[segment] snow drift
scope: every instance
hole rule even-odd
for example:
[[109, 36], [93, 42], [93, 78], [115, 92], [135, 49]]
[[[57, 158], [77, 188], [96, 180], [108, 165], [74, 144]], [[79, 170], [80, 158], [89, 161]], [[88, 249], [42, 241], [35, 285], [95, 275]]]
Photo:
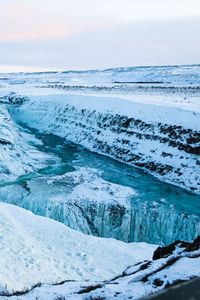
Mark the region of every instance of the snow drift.
[[[163, 248], [159, 247], [154, 251], [152, 259], [145, 259], [133, 264], [129, 261], [130, 265], [121, 273], [109, 280], [99, 281], [101, 280], [87, 282], [81, 281], [66, 280], [60, 283], [52, 284], [39, 284], [28, 291], [20, 291], [11, 293], [4, 291], [0, 293], [4, 297], [9, 296], [9, 299], [17, 300], [26, 299], [42, 299], [40, 300], [71, 299], [83, 300], [100, 299], [138, 299], [156, 293], [176, 284], [200, 277], [199, 262], [200, 264], [200, 236], [192, 242], [177, 241], [170, 245]], [[144, 248], [148, 245], [129, 244], [129, 247], [133, 247], [137, 259], [139, 260], [138, 254], [145, 256], [143, 251], [147, 250], [149, 253], [156, 247]], [[97, 254], [100, 254], [97, 259], [101, 265], [101, 269], [111, 256], [101, 256], [101, 246], [106, 241], [99, 238], [98, 243], [100, 247]], [[114, 269], [118, 267], [118, 260], [116, 263], [113, 257], [109, 263]], [[84, 260], [79, 258], [79, 270], [82, 270], [85, 264]], [[118, 256], [118, 247], [114, 249], [109, 249]], [[77, 258], [75, 256], [71, 264], [76, 264]], [[92, 253], [95, 262], [95, 256], [96, 252]], [[44, 229], [44, 219], [39, 219], [42, 221]], [[111, 241], [116, 247], [116, 241]], [[68, 232], [68, 245], [70, 241]], [[98, 273], [95, 278], [100, 278]], [[73, 239], [73, 245], [77, 239]], [[126, 248], [126, 256], [129, 253]], [[109, 247], [113, 246], [110, 242]], [[113, 261], [116, 265], [112, 265]], [[108, 244], [105, 249], [107, 250]], [[59, 224], [53, 224], [56, 226]], [[89, 240], [87, 245], [89, 246]], [[51, 235], [55, 232], [53, 231]], [[80, 236], [79, 241], [81, 241]]]
[[62, 224], [52, 220], [34, 215], [26, 210], [4, 203], [0, 203], [0, 221], [1, 225], [0, 238], [1, 243], [0, 252], [1, 259], [0, 290], [3, 291], [22, 290], [27, 287], [29, 288], [38, 283], [53, 283], [64, 280], [88, 280], [92, 281], [109, 279], [121, 272], [129, 265], [151, 257], [156, 246], [143, 243], [137, 244], [138, 243], [127, 244], [123, 242], [112, 239], [106, 239], [89, 236], [69, 228]]

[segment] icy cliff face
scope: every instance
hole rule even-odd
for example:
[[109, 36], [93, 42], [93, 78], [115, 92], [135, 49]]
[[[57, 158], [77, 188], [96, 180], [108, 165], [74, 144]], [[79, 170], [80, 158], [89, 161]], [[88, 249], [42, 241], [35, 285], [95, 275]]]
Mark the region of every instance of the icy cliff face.
[[[109, 111], [104, 109], [105, 99], [94, 99], [99, 102], [94, 106], [89, 101], [94, 101], [93, 97], [89, 98], [77, 96], [71, 97], [62, 95], [40, 96], [28, 98], [19, 96], [14, 93], [2, 99], [7, 103], [12, 116], [43, 132], [54, 133], [90, 149], [138, 166], [148, 169], [162, 179], [198, 190], [198, 155], [190, 153], [198, 150], [198, 146], [187, 141], [189, 137], [198, 138], [198, 133], [195, 127], [196, 122], [195, 115], [191, 122], [192, 130], [181, 128], [180, 118], [174, 126], [178, 129], [179, 137], [172, 128], [174, 121], [169, 119], [165, 128], [157, 116], [156, 123], [150, 123], [143, 107], [142, 114], [138, 113], [140, 106], [128, 104], [130, 114], [126, 109], [124, 100], [124, 110], [122, 115], [113, 110], [116, 99], [113, 100], [113, 109]], [[198, 216], [188, 214], [176, 209], [171, 204], [160, 202], [148, 202], [148, 196], [145, 201], [141, 201], [140, 197], [135, 197], [135, 191], [131, 188], [114, 184], [102, 179], [101, 175], [98, 171], [88, 168], [82, 168], [61, 176], [57, 176], [36, 174], [33, 178], [29, 177], [23, 184], [18, 183], [0, 188], [0, 197], [2, 201], [12, 203], [30, 210], [37, 214], [49, 217], [62, 222], [73, 228], [92, 235], [117, 238], [126, 241], [144, 241], [152, 243], [162, 243], [166, 244], [177, 239], [193, 239], [200, 233], [200, 224]], [[25, 166], [29, 166], [28, 173], [44, 165], [47, 154], [43, 154], [30, 145], [30, 141], [33, 137], [18, 129], [12, 120], [4, 103], [2, 107], [8, 119], [3, 119], [1, 128], [9, 127], [5, 136], [13, 140], [13, 146], [3, 145], [1, 155], [7, 155], [2, 161], [6, 167], [15, 167], [16, 174], [6, 176], [2, 171], [3, 178], [14, 178], [27, 172]], [[136, 121], [128, 115], [138, 114]], [[16, 163], [20, 164], [23, 168], [16, 167]], [[139, 121], [140, 114], [144, 121]], [[22, 152], [23, 156], [17, 156]], [[176, 172], [179, 166], [179, 173]], [[172, 143], [171, 147], [168, 143]], [[183, 149], [179, 149], [182, 145]]]
[[[26, 143], [27, 136], [26, 136], [20, 132], [16, 125], [13, 121], [5, 105], [0, 103], [0, 180], [4, 180], [13, 179], [23, 174], [32, 172], [34, 170], [43, 166], [44, 162], [39, 159], [39, 152], [35, 149]], [[43, 160], [45, 156], [43, 153]]]
[[[200, 138], [200, 133], [198, 130], [198, 122], [200, 118], [199, 112], [195, 113], [188, 111], [142, 104], [126, 102], [115, 99], [64, 95], [44, 96], [31, 97], [30, 101], [21, 106], [17, 112], [18, 118], [22, 120], [30, 126], [38, 129], [44, 132], [57, 134], [75, 143], [77, 143], [89, 149], [112, 157], [119, 160], [145, 169], [164, 181], [178, 185], [192, 191], [200, 192], [199, 170]], [[116, 111], [114, 102], [118, 107], [122, 104], [122, 108]]]
[[133, 264], [145, 259], [150, 259], [155, 248], [155, 245], [148, 245], [144, 243], [138, 244], [136, 243], [128, 244], [112, 239], [108, 240], [87, 235], [71, 229], [60, 223], [49, 219], [33, 215], [32, 213], [18, 207], [0, 202], [0, 224], [1, 228], [0, 237], [1, 242], [0, 253], [1, 261], [0, 284], [0, 298], [3, 293], [30, 288], [34, 285], [40, 283], [53, 283], [65, 280], [78, 280], [83, 281], [88, 280], [93, 281], [100, 280], [107, 280], [121, 272], [131, 263]]
[[130, 216], [131, 206], [130, 199], [135, 193], [133, 189], [108, 182], [101, 178], [97, 171], [89, 169], [81, 168], [80, 170], [61, 176], [54, 177], [47, 180], [47, 183], [52, 185], [53, 190], [55, 186], [67, 186], [67, 189], [72, 188], [71, 192], [67, 193], [65, 197], [58, 194], [51, 198], [47, 206], [47, 216], [54, 218], [58, 215], [62, 218], [64, 223], [72, 228], [80, 230], [83, 232], [97, 236], [112, 237], [126, 241], [130, 240], [130, 230], [128, 230], [130, 222]]
[[72, 228], [91, 235], [116, 238], [126, 241], [130, 241], [131, 207], [130, 198], [136, 193], [133, 189], [108, 182], [102, 179], [97, 171], [90, 169], [80, 168], [82, 169], [59, 176], [49, 176], [36, 179], [27, 182], [24, 188], [16, 185], [2, 188], [0, 190], [0, 197], [2, 201], [16, 204], [34, 212], [34, 213], [52, 218], [61, 222]]

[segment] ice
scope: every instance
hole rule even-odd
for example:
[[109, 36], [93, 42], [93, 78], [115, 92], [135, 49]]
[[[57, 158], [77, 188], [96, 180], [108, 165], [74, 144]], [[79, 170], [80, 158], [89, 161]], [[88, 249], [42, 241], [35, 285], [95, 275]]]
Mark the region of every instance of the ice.
[[143, 201], [134, 189], [109, 182], [103, 179], [100, 172], [94, 169], [81, 167], [75, 171], [66, 173], [65, 175], [53, 176], [49, 175], [33, 178], [20, 185], [14, 184], [0, 188], [0, 199], [5, 202], [11, 203], [27, 209], [34, 213], [54, 219], [63, 223], [72, 228], [91, 235], [116, 238], [128, 242], [139, 242], [144, 241], [149, 243], [162, 244], [166, 244], [179, 239], [185, 239], [190, 240], [197, 236], [200, 232], [200, 222], [199, 217], [176, 209], [170, 203]]
[[[200, 139], [199, 127], [200, 119], [199, 91], [200, 65], [184, 66], [122, 68], [97, 71], [6, 74], [0, 79], [0, 200], [20, 206], [40, 215], [65, 223], [61, 224], [46, 218], [38, 217], [19, 208], [6, 204], [0, 203], [0, 254], [2, 258], [0, 280], [0, 289], [10, 291], [30, 287], [37, 282], [50, 283], [65, 280], [79, 280], [58, 286], [44, 285], [30, 293], [28, 297], [48, 300], [61, 294], [73, 299], [90, 299], [78, 292], [84, 285], [89, 286], [96, 281], [107, 280], [119, 274], [129, 265], [151, 258], [154, 246], [143, 244], [127, 244], [112, 239], [108, 240], [92, 236], [99, 236], [120, 239], [126, 241], [144, 241], [151, 243], [167, 244], [177, 239], [192, 239], [200, 234], [200, 225], [197, 200], [188, 193], [181, 197], [166, 197], [169, 190], [165, 184], [165, 193], [152, 199], [146, 179], [147, 174], [143, 173], [145, 199], [139, 191], [126, 183], [109, 179], [92, 165], [81, 167], [77, 161], [62, 168], [62, 159], [48, 153], [48, 148], [32, 134], [38, 129], [41, 135], [54, 134], [68, 141], [132, 166], [137, 166], [166, 182], [196, 193], [197, 198], [200, 191], [199, 155]], [[150, 264], [150, 270], [130, 273], [138, 267], [130, 267], [128, 273], [114, 280], [113, 284], [105, 283], [88, 296], [99, 298], [104, 296], [108, 299], [116, 298], [121, 299], [126, 295], [139, 298], [163, 288], [154, 285], [157, 279], [172, 283], [177, 280], [199, 276], [199, 257], [192, 258], [188, 255], [175, 263], [170, 269], [162, 267], [166, 259]], [[152, 276], [149, 281], [144, 283], [140, 280], [144, 273], [158, 268], [158, 276]], [[57, 161], [57, 171], [52, 167]], [[188, 194], [188, 204], [184, 201]], [[174, 255], [183, 255], [177, 251]], [[27, 128], [32, 128], [32, 133]]]
[[105, 237], [111, 237], [127, 241], [130, 239], [130, 227], [131, 205], [130, 198], [136, 193], [133, 189], [108, 182], [102, 179], [99, 173], [95, 170], [87, 168], [80, 168], [79, 170], [60, 176], [48, 176], [34, 179], [28, 182], [24, 188], [18, 185], [7, 186], [0, 189], [0, 199], [5, 202], [16, 204], [25, 208], [37, 214], [49, 217], [64, 223], [72, 228], [77, 229], [85, 233]]
[[[197, 236], [200, 231], [199, 217], [195, 215], [195, 208], [189, 214], [187, 208], [183, 210], [171, 207], [168, 201], [159, 203], [148, 201], [148, 196], [142, 200], [133, 188], [113, 183], [102, 178], [102, 174], [98, 170], [87, 167], [77, 167], [76, 171], [67, 173], [61, 176], [56, 176], [49, 174], [42, 176], [42, 173], [32, 172], [44, 166], [52, 166], [52, 173], [54, 163], [57, 162], [58, 168], [62, 165], [61, 159], [44, 152], [48, 145], [43, 147], [42, 141], [34, 137], [33, 133], [16, 125], [4, 104], [1, 109], [7, 114], [9, 122], [2, 124], [2, 130], [11, 124], [5, 135], [7, 139], [10, 134], [13, 141], [14, 148], [10, 149], [4, 146], [4, 150], [7, 156], [1, 161], [7, 166], [14, 166], [12, 161], [18, 162], [15, 158], [22, 149], [24, 155], [19, 161], [22, 166], [30, 160], [31, 166], [26, 177], [13, 181], [17, 177], [26, 173], [17, 166], [15, 176], [8, 174], [7, 179], [12, 180], [9, 185], [6, 185], [5, 176], [0, 191], [0, 201], [11, 203], [25, 208], [39, 215], [46, 216], [64, 223], [70, 227], [91, 235], [106, 237], [111, 237], [125, 241], [144, 241], [152, 243], [162, 243], [166, 244], [177, 239], [191, 239]], [[89, 135], [95, 133], [93, 125], [102, 122], [118, 130], [124, 121], [119, 118], [111, 120], [112, 115], [103, 115], [84, 113], [72, 107], [64, 119], [66, 106], [63, 97], [57, 96], [55, 101], [45, 96], [40, 104], [37, 99], [28, 101], [22, 106], [13, 108], [12, 116], [36, 126], [43, 132], [53, 132], [76, 141], [90, 148], [94, 141]], [[121, 154], [115, 146], [122, 142], [117, 138], [114, 144], [111, 136], [104, 129], [104, 135], [102, 143], [107, 139], [113, 152], [113, 156]], [[81, 121], [82, 126], [86, 121], [87, 129], [78, 130], [74, 119]], [[140, 139], [140, 152], [148, 149]], [[189, 185], [193, 178], [191, 173], [188, 177], [183, 173]], [[198, 172], [198, 166], [191, 168], [195, 177]], [[82, 165], [93, 165], [91, 161]], [[32, 107], [32, 102], [36, 109], [36, 114]], [[121, 155], [125, 158], [123, 150]], [[14, 94], [11, 99], [16, 99]], [[167, 151], [165, 146], [162, 151]], [[57, 119], [55, 113], [59, 113]], [[78, 101], [83, 98], [78, 97]], [[92, 150], [98, 151], [94, 147]], [[91, 159], [96, 159], [94, 155]], [[79, 162], [74, 162], [75, 166]], [[40, 116], [44, 114], [45, 118]]]

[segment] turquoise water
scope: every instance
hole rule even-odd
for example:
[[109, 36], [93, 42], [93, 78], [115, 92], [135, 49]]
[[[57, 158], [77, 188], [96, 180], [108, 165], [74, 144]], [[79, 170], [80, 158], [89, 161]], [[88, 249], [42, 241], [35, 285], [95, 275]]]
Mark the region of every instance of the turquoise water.
[[61, 175], [74, 170], [76, 166], [94, 168], [102, 172], [102, 176], [105, 180], [122, 185], [131, 187], [136, 190], [138, 194], [136, 198], [141, 201], [168, 203], [169, 205], [173, 205], [176, 210], [190, 214], [194, 214], [200, 217], [200, 196], [186, 191], [184, 189], [161, 182], [154, 177], [140, 169], [121, 163], [107, 157], [87, 150], [80, 146], [65, 141], [60, 137], [50, 134], [42, 134], [31, 128], [31, 131], [37, 138], [43, 142], [43, 145], [37, 146], [37, 148], [47, 153], [51, 153], [61, 158], [62, 163], [58, 165], [56, 164], [50, 166], [44, 169], [40, 170], [41, 174]]
[[[92, 168], [101, 172], [101, 177], [109, 182], [118, 184], [122, 186], [127, 186], [133, 188], [137, 193], [130, 199], [132, 208], [130, 215], [131, 221], [129, 225], [130, 235], [127, 241], [141, 241], [164, 244], [179, 239], [191, 239], [200, 234], [200, 196], [188, 192], [182, 189], [162, 182], [141, 170], [121, 163], [109, 158], [89, 151], [79, 146], [66, 141], [60, 137], [50, 134], [39, 133], [37, 130], [28, 128], [23, 125], [23, 129], [33, 135], [42, 142], [39, 146], [36, 142], [34, 146], [38, 149], [58, 159], [50, 159], [48, 166], [34, 173], [19, 177], [16, 181], [2, 184], [0, 188], [0, 195], [2, 200], [16, 204], [31, 210], [36, 213], [46, 215], [44, 211], [35, 208], [36, 204], [27, 204], [31, 200], [42, 204], [43, 199], [48, 199], [53, 190], [52, 186], [50, 192], [41, 185], [41, 189], [45, 189], [41, 197], [40, 184], [35, 189], [27, 191], [28, 182], [33, 182], [39, 178], [65, 174], [73, 171], [78, 167]], [[13, 197], [8, 199], [2, 190], [7, 185], [12, 193]], [[17, 185], [26, 189], [26, 192], [19, 196], [15, 191]], [[60, 213], [50, 216], [59, 221], [66, 223]], [[112, 235], [117, 238], [122, 239], [121, 235]], [[13, 199], [19, 197], [18, 201]], [[56, 186], [55, 191], [59, 192]], [[33, 194], [30, 199], [30, 193]], [[77, 228], [83, 231], [83, 228]]]

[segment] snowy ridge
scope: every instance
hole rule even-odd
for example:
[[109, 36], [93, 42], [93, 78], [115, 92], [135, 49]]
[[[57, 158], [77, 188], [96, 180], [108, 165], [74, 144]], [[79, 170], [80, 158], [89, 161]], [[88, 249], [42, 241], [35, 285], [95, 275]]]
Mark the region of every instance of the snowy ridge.
[[164, 248], [158, 248], [154, 253], [153, 260], [145, 260], [129, 267], [120, 275], [111, 280], [98, 282], [90, 284], [89, 282], [76, 282], [66, 281], [56, 285], [42, 285], [34, 288], [29, 292], [22, 293], [18, 298], [17, 294], [10, 297], [14, 300], [23, 299], [30, 299], [55, 300], [60, 298], [63, 299], [83, 300], [102, 299], [117, 299], [121, 300], [130, 299], [138, 299], [153, 294], [169, 287], [188, 280], [200, 277], [199, 265], [200, 261], [200, 238], [198, 238], [191, 243], [178, 241]]
[[200, 134], [198, 127], [200, 117], [200, 113], [164, 106], [141, 104], [114, 98], [88, 96], [60, 95], [31, 96], [29, 101], [20, 107], [17, 111], [17, 117], [30, 126], [42, 131], [59, 135], [75, 143], [77, 143], [89, 149], [112, 157], [119, 160], [145, 169], [164, 181], [178, 185], [192, 191], [200, 192], [199, 172]]
[[121, 272], [129, 265], [145, 259], [150, 259], [156, 246], [143, 243], [137, 244], [138, 243], [127, 244], [123, 242], [112, 239], [106, 239], [89, 236], [69, 228], [58, 222], [45, 218], [33, 215], [32, 213], [25, 210], [9, 204], [0, 203], [0, 238], [1, 244], [0, 251], [1, 261], [0, 284], [0, 294], [29, 288], [38, 283], [53, 283], [65, 280], [77, 280], [82, 281], [89, 280], [93, 282], [97, 280], [107, 280]]

